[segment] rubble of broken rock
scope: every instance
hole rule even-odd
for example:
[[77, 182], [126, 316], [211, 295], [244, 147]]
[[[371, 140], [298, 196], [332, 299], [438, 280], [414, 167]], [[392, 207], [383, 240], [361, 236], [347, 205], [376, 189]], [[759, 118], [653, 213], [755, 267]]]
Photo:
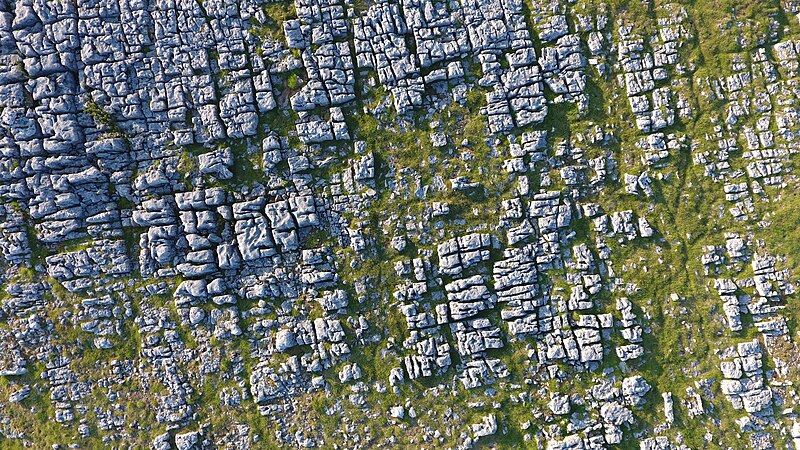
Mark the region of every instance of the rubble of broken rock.
[[793, 170], [799, 153], [800, 5], [796, 2], [609, 2], [602, 0], [371, 0], [363, 2], [306, 0], [0, 0], [0, 448], [116, 448], [121, 449], [316, 448], [746, 449], [800, 448], [797, 288], [800, 284], [799, 180]]

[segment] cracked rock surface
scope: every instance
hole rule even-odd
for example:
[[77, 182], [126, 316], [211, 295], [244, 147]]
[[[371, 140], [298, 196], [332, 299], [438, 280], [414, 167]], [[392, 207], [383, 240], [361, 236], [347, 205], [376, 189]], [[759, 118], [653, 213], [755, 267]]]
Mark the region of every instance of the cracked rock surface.
[[417, 0], [0, 0], [0, 448], [71, 449], [479, 448], [580, 449], [800, 449], [800, 350], [797, 345], [800, 277], [799, 180], [793, 169], [800, 147], [800, 5], [797, 1]]

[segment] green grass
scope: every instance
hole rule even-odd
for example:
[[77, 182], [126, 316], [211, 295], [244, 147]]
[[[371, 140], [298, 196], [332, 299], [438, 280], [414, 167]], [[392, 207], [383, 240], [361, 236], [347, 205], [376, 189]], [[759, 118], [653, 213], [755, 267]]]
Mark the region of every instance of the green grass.
[[88, 97], [83, 111], [87, 114], [92, 117], [96, 124], [101, 126], [107, 129], [109, 134], [113, 137], [124, 137], [124, 133], [118, 124], [116, 119], [111, 112], [109, 112], [96, 102], [92, 97]]

